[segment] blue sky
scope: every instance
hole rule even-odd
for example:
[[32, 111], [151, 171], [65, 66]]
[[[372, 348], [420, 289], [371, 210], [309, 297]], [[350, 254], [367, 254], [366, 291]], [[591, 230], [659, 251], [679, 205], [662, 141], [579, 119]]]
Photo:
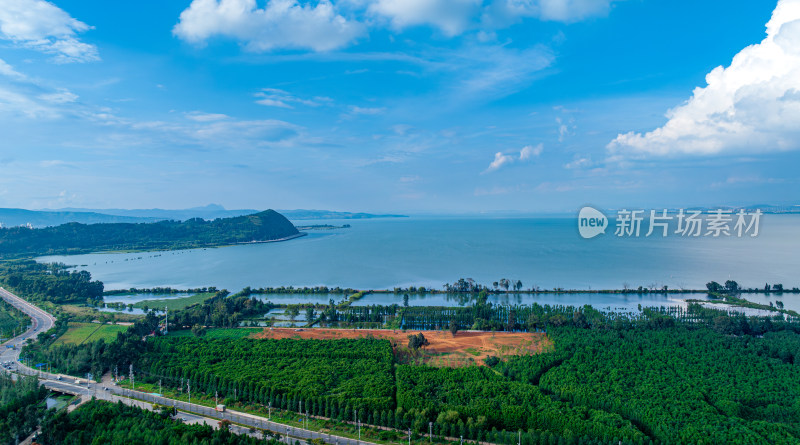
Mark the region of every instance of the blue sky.
[[131, 2], [3, 0], [0, 13], [0, 207], [47, 208], [74, 207], [183, 208], [215, 202], [230, 208], [318, 208], [348, 211], [413, 212], [571, 211], [587, 203], [608, 207], [651, 207], [797, 202], [800, 137], [800, 0], [773, 2], [705, 2], [644, 0], [355, 0], [301, 2], [290, 0], [186, 0]]

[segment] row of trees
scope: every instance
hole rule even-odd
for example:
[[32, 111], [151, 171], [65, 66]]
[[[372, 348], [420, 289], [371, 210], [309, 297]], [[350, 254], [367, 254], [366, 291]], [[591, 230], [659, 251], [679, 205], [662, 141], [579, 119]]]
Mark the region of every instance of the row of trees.
[[303, 340], [202, 339], [190, 337], [160, 337], [148, 341], [146, 351], [137, 358], [134, 367], [146, 381], [160, 381], [167, 387], [184, 388], [189, 381], [194, 390], [243, 401], [266, 404], [272, 402], [274, 407], [298, 410], [300, 401], [306, 401], [305, 408], [325, 411], [327, 403], [335, 402], [338, 409], [343, 409], [346, 403], [357, 409], [385, 411], [393, 409], [393, 353], [388, 340], [350, 339], [333, 341]]
[[742, 288], [739, 283], [733, 280], [726, 280], [723, 285], [715, 281], [708, 282], [706, 285], [707, 290], [711, 293], [726, 293], [734, 295], [741, 293], [781, 293], [785, 292], [794, 293], [800, 293], [800, 288], [796, 287], [789, 289], [785, 289], [783, 284], [777, 283], [771, 285], [767, 282], [763, 288]]
[[38, 441], [44, 445], [79, 445], [97, 443], [116, 445], [140, 444], [145, 445], [179, 444], [208, 445], [277, 445], [281, 443], [276, 437], [265, 441], [244, 435], [233, 434], [224, 422], [218, 430], [204, 424], [188, 424], [170, 419], [169, 410], [154, 412], [124, 405], [94, 400], [82, 405], [77, 409], [69, 413], [65, 411], [49, 412], [42, 425], [42, 435]]

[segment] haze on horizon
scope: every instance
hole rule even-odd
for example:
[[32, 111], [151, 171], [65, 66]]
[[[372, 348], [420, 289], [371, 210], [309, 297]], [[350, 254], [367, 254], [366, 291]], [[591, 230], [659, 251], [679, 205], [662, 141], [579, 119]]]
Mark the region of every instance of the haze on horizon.
[[174, 2], [116, 3], [70, 0], [5, 0], [0, 6], [0, 207], [40, 208], [188, 208], [216, 202], [229, 209], [313, 209], [381, 213], [570, 212], [587, 203], [603, 207], [676, 207], [797, 203], [800, 144], [800, 0], [726, 3], [652, 0], [630, 1], [602, 0], [346, 0], [311, 2], [292, 0], [183, 0]]

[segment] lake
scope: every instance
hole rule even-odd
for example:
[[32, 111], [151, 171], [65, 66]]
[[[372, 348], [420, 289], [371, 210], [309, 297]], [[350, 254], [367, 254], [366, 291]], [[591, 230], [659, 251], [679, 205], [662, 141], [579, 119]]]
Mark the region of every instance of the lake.
[[[308, 236], [284, 242], [165, 252], [111, 253], [42, 257], [40, 261], [53, 261], [80, 266], [105, 283], [106, 289], [149, 288], [156, 287], [193, 288], [210, 286], [235, 291], [247, 286], [336, 286], [366, 289], [391, 289], [395, 287], [422, 286], [440, 289], [444, 283], [451, 283], [464, 276], [488, 285], [503, 277], [522, 281], [524, 287], [580, 289], [584, 290], [666, 285], [672, 288], [703, 289], [708, 281], [734, 279], [746, 287], [763, 287], [765, 283], [781, 283], [788, 288], [800, 285], [796, 269], [800, 261], [800, 215], [763, 215], [759, 237], [683, 238], [676, 235], [663, 237], [618, 238], [609, 233], [589, 240], [579, 237], [575, 218], [481, 217], [421, 217], [386, 219], [304, 221], [300, 224], [351, 224], [350, 228], [310, 231]], [[786, 295], [783, 300], [798, 299], [796, 295]]]

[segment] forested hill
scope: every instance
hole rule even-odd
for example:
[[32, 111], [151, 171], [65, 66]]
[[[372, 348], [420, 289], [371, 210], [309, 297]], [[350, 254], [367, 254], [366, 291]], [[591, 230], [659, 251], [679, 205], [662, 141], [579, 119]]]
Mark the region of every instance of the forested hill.
[[93, 224], [69, 223], [58, 226], [36, 229], [20, 227], [0, 229], [0, 258], [9, 258], [38, 255], [83, 253], [102, 250], [148, 250], [190, 248], [223, 245], [255, 241], [259, 242], [283, 239], [299, 235], [295, 226], [282, 215], [272, 210], [267, 210], [256, 214], [208, 221], [198, 218], [181, 222], [173, 221], [163, 221], [151, 223], [125, 223]]

